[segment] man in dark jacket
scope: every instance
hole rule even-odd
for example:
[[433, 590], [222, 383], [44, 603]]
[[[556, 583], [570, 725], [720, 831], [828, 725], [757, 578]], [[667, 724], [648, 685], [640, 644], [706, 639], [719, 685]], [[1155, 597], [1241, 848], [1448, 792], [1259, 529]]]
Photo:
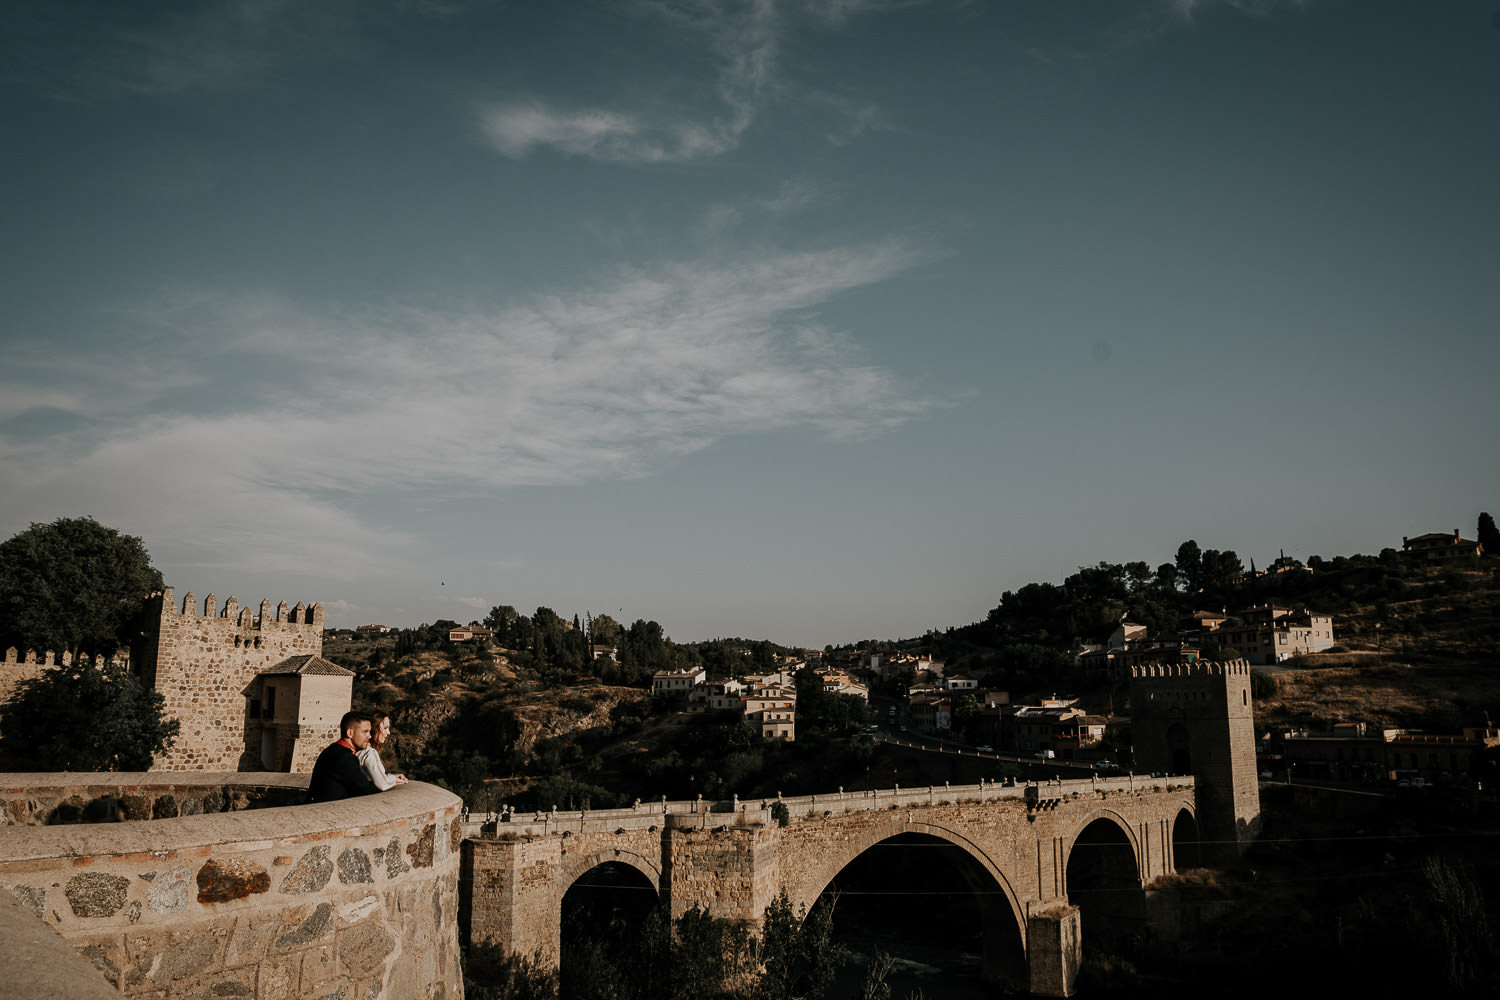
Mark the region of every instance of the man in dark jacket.
[[377, 793], [381, 790], [374, 784], [359, 765], [357, 755], [360, 750], [369, 745], [373, 719], [368, 714], [351, 711], [343, 716], [340, 723], [341, 738], [320, 753], [313, 770], [307, 798], [308, 803], [332, 801], [361, 795]]

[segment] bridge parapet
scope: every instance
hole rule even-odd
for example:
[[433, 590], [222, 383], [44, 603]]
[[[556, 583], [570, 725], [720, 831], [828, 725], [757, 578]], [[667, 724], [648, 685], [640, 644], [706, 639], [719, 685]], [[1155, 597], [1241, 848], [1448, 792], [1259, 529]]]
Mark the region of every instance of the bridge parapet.
[[772, 822], [772, 809], [778, 803], [785, 807], [788, 822], [856, 812], [1017, 799], [1044, 802], [1087, 795], [1106, 796], [1194, 787], [1192, 776], [1153, 777], [1125, 775], [1110, 778], [1066, 779], [1008, 785], [995, 781], [958, 785], [951, 784], [858, 791], [839, 791], [806, 796], [744, 799], [640, 801], [628, 808], [588, 810], [504, 811], [490, 822], [472, 820], [465, 825], [465, 835], [481, 837], [492, 834], [526, 837], [659, 829], [704, 829], [725, 826], [750, 826]]

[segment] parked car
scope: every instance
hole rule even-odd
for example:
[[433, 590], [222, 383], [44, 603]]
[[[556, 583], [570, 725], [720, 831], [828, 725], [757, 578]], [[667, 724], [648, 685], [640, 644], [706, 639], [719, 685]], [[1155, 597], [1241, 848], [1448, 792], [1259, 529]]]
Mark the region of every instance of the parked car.
[[994, 747], [987, 745], [982, 745], [977, 747], [976, 748], [976, 752], [985, 753], [994, 753]]

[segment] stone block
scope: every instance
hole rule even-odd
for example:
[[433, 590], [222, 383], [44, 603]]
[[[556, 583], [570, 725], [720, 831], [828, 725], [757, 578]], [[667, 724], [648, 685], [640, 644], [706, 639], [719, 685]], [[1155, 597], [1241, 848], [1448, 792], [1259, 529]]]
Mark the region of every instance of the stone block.
[[217, 903], [230, 901], [269, 891], [270, 887], [270, 874], [263, 866], [251, 860], [231, 858], [222, 860], [210, 859], [197, 873], [198, 892], [197, 899], [198, 903]]
[[147, 903], [151, 910], [158, 914], [178, 913], [187, 908], [192, 897], [192, 889], [194, 878], [192, 868], [184, 865], [173, 868], [151, 880], [151, 885], [147, 892]]
[[216, 975], [210, 981], [197, 986], [189, 992], [179, 994], [181, 1000], [253, 1000], [256, 996], [255, 982], [256, 978], [254, 969], [239, 969], [222, 972]]
[[374, 883], [369, 856], [362, 849], [351, 847], [340, 852], [337, 863], [340, 882], [346, 885], [364, 883]]
[[298, 984], [301, 968], [301, 954], [271, 956], [261, 963], [259, 971], [257, 1000], [302, 1000]]
[[298, 926], [279, 937], [275, 943], [276, 949], [283, 950], [304, 947], [332, 932], [334, 922], [332, 904], [324, 902], [318, 905]]
[[370, 921], [339, 933], [337, 937], [338, 959], [344, 974], [354, 978], [362, 978], [378, 974], [382, 971], [385, 960], [396, 947], [396, 939], [377, 921]]
[[335, 979], [337, 972], [337, 964], [334, 949], [330, 944], [306, 949], [301, 955], [300, 989], [303, 996], [322, 995], [323, 988]]
[[433, 865], [436, 834], [436, 824], [428, 824], [414, 842], [406, 847], [406, 853], [411, 859], [412, 866], [416, 868], [429, 868]]
[[79, 917], [105, 917], [113, 915], [123, 908], [130, 883], [126, 877], [99, 873], [88, 873], [74, 876], [67, 882], [64, 892], [73, 914]]
[[320, 845], [310, 850], [302, 856], [280, 884], [279, 892], [289, 894], [304, 894], [319, 891], [331, 880], [334, 869], [334, 865], [330, 858], [330, 846]]
[[266, 955], [271, 939], [283, 929], [281, 923], [268, 916], [256, 918], [241, 916], [237, 921], [227, 943], [224, 964], [231, 967], [259, 962]]
[[402, 874], [411, 870], [410, 866], [402, 855], [400, 841], [392, 837], [384, 851], [387, 879], [395, 879]]

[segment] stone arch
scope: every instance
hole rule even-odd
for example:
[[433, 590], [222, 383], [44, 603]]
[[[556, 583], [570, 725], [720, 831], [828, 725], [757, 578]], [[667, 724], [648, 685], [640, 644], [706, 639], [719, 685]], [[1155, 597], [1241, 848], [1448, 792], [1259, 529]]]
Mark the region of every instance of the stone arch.
[[1003, 893], [1021, 941], [1027, 941], [1025, 913], [1019, 897], [1009, 877], [980, 847], [962, 833], [950, 828], [913, 820], [901, 820], [878, 825], [845, 842], [846, 849], [785, 887], [794, 911], [812, 907], [822, 892], [844, 868], [875, 845], [902, 834], [923, 834], [949, 843], [962, 850], [992, 877]]
[[579, 857], [566, 865], [555, 885], [557, 902], [560, 909], [563, 897], [578, 880], [594, 868], [606, 863], [618, 863], [635, 869], [654, 887], [659, 897], [662, 890], [661, 869], [659, 863], [636, 852], [626, 849], [604, 849]]
[[1203, 865], [1203, 851], [1201, 841], [1201, 830], [1198, 824], [1197, 815], [1192, 803], [1186, 802], [1180, 804], [1170, 821], [1170, 837], [1172, 845], [1172, 870], [1177, 871], [1199, 867]]
[[1112, 823], [1122, 831], [1129, 845], [1133, 855], [1138, 877], [1144, 880], [1146, 874], [1143, 863], [1143, 855], [1139, 836], [1133, 825], [1118, 812], [1109, 808], [1099, 808], [1087, 813], [1075, 825], [1073, 830], [1066, 840], [1065, 852], [1061, 860], [1062, 867], [1065, 872], [1075, 846], [1083, 832], [1095, 822], [1104, 821]]

